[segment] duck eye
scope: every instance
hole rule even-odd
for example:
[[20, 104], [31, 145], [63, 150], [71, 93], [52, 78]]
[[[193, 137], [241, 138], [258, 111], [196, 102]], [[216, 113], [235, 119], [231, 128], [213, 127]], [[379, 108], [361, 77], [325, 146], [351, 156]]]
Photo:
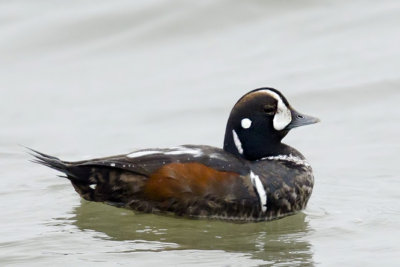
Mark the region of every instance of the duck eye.
[[275, 106], [267, 105], [265, 105], [264, 108], [264, 112], [269, 115], [274, 115], [275, 111]]

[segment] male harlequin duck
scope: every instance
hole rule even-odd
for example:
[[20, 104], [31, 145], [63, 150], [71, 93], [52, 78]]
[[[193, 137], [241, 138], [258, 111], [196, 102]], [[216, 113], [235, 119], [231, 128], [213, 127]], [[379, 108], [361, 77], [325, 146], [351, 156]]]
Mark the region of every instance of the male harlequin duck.
[[313, 176], [311, 167], [302, 154], [295, 149], [280, 142], [292, 128], [319, 122], [317, 118], [301, 114], [294, 110], [283, 95], [278, 90], [271, 88], [261, 88], [248, 92], [235, 104], [228, 119], [223, 149], [208, 146], [188, 145], [163, 149], [145, 149], [128, 154], [75, 162], [69, 162], [32, 150], [36, 162], [64, 173], [79, 194], [86, 200], [106, 203], [139, 211], [158, 213], [172, 213], [177, 215], [201, 218], [214, 218], [241, 221], [260, 221], [276, 219], [292, 214], [305, 208], [313, 187]]

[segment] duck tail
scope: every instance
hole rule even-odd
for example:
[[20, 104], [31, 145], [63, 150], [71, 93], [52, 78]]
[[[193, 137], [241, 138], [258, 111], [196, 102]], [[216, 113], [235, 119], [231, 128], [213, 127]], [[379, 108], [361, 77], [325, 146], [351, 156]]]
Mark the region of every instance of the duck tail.
[[63, 176], [60, 177], [80, 179], [75, 175], [75, 174], [71, 172], [68, 162], [63, 161], [56, 157], [45, 154], [30, 148], [26, 148], [30, 150], [29, 154], [30, 154], [35, 158], [30, 161], [38, 164], [43, 165], [61, 172], [65, 174], [66, 176], [67, 177]]
[[59, 174], [59, 177], [65, 178], [69, 179], [77, 192], [85, 199], [91, 201], [97, 201], [94, 196], [94, 190], [89, 186], [94, 183], [89, 181], [89, 169], [85, 167], [81, 168], [72, 162], [63, 161], [56, 157], [48, 155], [32, 149], [30, 148], [26, 148], [30, 150], [29, 154], [30, 154], [35, 158], [30, 161], [38, 164], [43, 165], [61, 172], [65, 174], [65, 176]]

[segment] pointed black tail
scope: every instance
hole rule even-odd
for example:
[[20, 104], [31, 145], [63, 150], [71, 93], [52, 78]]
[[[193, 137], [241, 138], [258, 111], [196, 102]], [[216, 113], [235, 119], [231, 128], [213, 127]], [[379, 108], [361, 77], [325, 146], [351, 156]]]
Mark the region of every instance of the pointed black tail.
[[94, 180], [92, 182], [89, 180], [90, 176], [89, 168], [76, 166], [73, 162], [69, 162], [63, 161], [56, 157], [51, 156], [37, 151], [30, 148], [26, 148], [30, 150], [30, 153], [34, 158], [32, 162], [43, 165], [61, 172], [67, 176], [59, 176], [69, 179], [77, 192], [85, 199], [91, 201], [102, 201], [102, 199], [98, 199], [95, 195], [94, 190], [89, 186], [92, 184], [98, 182]]
[[[97, 201], [111, 203], [114, 205], [120, 206], [128, 202], [131, 196], [141, 191], [144, 183], [143, 180], [143, 176], [116, 168], [113, 168], [109, 166], [97, 165], [95, 161], [87, 161], [71, 162], [63, 161], [58, 158], [42, 153], [29, 148], [30, 154], [35, 158], [30, 161], [49, 167], [63, 173], [67, 176], [61, 176], [68, 178], [77, 192], [85, 199], [89, 201]], [[120, 179], [121, 175], [126, 181]]]
[[71, 178], [80, 179], [73, 173], [72, 173], [69, 165], [68, 162], [63, 161], [58, 158], [45, 154], [30, 148], [26, 148], [30, 150], [30, 154], [35, 158], [31, 160], [32, 162], [46, 166], [61, 172], [67, 175], [67, 178]]

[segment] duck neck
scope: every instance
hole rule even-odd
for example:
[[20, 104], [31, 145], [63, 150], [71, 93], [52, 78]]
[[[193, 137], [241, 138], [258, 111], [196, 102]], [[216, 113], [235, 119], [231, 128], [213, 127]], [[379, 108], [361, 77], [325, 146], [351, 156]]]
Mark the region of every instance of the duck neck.
[[225, 134], [224, 144], [223, 148], [224, 150], [237, 156], [249, 160], [258, 160], [265, 157], [281, 155], [289, 154], [289, 147], [281, 142], [282, 139], [285, 134], [283, 136], [277, 135], [271, 135], [267, 136], [263, 133], [255, 133], [248, 135], [239, 130], [237, 132], [231, 128], [227, 127], [227, 130]]

